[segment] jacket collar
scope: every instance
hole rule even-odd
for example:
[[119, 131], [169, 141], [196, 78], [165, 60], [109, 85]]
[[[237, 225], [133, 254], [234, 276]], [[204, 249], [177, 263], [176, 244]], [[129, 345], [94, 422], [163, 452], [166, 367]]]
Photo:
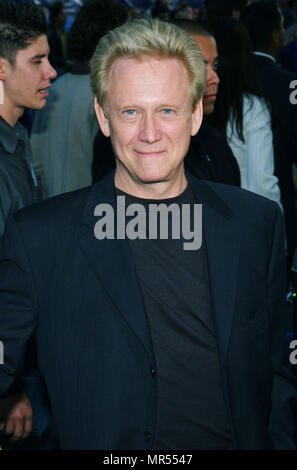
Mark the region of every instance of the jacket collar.
[[[93, 227], [95, 223], [94, 210], [97, 204], [103, 203], [116, 204], [116, 194], [114, 182], [115, 171], [113, 170], [107, 174], [104, 178], [92, 186], [91, 187], [85, 205], [81, 220], [81, 223], [88, 226]], [[185, 173], [187, 180], [191, 187], [198, 201], [208, 206], [219, 216], [227, 220], [233, 216], [233, 211], [229, 206], [207, 182], [199, 180], [186, 171]]]
[[258, 51], [254, 51], [253, 54], [258, 57], [265, 58], [273, 62], [274, 63], [276, 63], [277, 62], [275, 58], [271, 55], [263, 52]]
[[0, 141], [7, 153], [13, 154], [15, 151], [19, 140], [26, 142], [27, 134], [25, 129], [18, 121], [14, 127], [11, 127], [0, 115]]

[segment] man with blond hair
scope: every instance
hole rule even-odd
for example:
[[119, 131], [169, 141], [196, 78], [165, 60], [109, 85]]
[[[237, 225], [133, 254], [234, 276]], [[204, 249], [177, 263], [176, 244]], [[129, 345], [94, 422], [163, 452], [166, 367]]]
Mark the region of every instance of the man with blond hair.
[[292, 408], [296, 402], [296, 383], [290, 372], [283, 327], [285, 300], [285, 276], [282, 216], [277, 204], [237, 188], [197, 180], [185, 173], [183, 163], [191, 136], [198, 132], [202, 118], [202, 98], [205, 87], [205, 66], [195, 40], [176, 26], [156, 20], [137, 20], [114, 29], [101, 39], [91, 61], [91, 78], [95, 99], [95, 109], [102, 132], [111, 138], [117, 161], [116, 170], [94, 186], [48, 200], [32, 208], [21, 211], [10, 220], [0, 261], [0, 330], [5, 351], [4, 365], [0, 366], [0, 393], [5, 393], [13, 384], [18, 374], [26, 341], [35, 334], [40, 369], [45, 379], [50, 399], [53, 424], [62, 449], [257, 449], [294, 448]]

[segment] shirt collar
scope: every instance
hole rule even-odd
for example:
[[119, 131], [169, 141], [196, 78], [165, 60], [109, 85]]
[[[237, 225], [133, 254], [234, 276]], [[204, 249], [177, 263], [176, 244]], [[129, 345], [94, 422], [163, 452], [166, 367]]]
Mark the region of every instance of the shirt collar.
[[272, 55], [265, 53], [257, 51], [253, 51], [253, 54], [258, 56], [262, 56], [270, 59], [275, 63], [276, 63], [276, 60]]
[[13, 154], [15, 151], [19, 140], [26, 141], [26, 130], [18, 121], [14, 127], [11, 127], [0, 115], [0, 140], [3, 146], [8, 153]]

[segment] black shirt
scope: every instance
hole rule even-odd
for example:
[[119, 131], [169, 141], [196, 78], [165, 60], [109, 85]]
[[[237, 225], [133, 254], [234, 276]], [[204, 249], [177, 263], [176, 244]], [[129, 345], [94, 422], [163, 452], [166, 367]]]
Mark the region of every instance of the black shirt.
[[[221, 386], [218, 354], [210, 305], [206, 248], [203, 243], [199, 250], [184, 251], [183, 246], [184, 239], [170, 239], [170, 230], [168, 239], [142, 239], [130, 240], [132, 252], [145, 304], [157, 368], [158, 388], [158, 401], [154, 444], [153, 449], [224, 449], [231, 448], [231, 438]], [[168, 204], [190, 204], [192, 209], [195, 201], [189, 186], [180, 196], [166, 200], [145, 200], [126, 195], [126, 205], [137, 202], [148, 208], [149, 204], [163, 203]]]

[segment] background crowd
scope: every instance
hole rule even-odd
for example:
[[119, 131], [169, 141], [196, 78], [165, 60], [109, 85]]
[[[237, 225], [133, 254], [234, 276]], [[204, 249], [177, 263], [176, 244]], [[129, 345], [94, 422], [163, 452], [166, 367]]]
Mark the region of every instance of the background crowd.
[[227, 1], [211, 0], [204, 2], [171, 2], [167, 0], [157, 0], [153, 3], [125, 1], [117, 2], [95, 1], [77, 2], [42, 2], [49, 24], [50, 61], [58, 74], [45, 108], [35, 113], [33, 126], [33, 111], [27, 111], [22, 119], [31, 134], [31, 144], [35, 171], [42, 181], [44, 198], [83, 187], [103, 177], [107, 171], [115, 166], [115, 160], [109, 139], [104, 138], [99, 130], [93, 109], [92, 96], [89, 83], [88, 64], [97, 42], [107, 31], [130, 19], [151, 16], [175, 23], [195, 35], [207, 63], [211, 53], [216, 63], [207, 65], [208, 92], [204, 99], [204, 122], [198, 136], [192, 140], [185, 164], [196, 176], [229, 184], [236, 184], [278, 202], [283, 210], [286, 223], [288, 269], [292, 265], [297, 236], [296, 197], [294, 182], [294, 165], [297, 154], [297, 135], [296, 131], [297, 109], [290, 101], [291, 88], [297, 76], [297, 1], [269, 1], [231, 0]]

